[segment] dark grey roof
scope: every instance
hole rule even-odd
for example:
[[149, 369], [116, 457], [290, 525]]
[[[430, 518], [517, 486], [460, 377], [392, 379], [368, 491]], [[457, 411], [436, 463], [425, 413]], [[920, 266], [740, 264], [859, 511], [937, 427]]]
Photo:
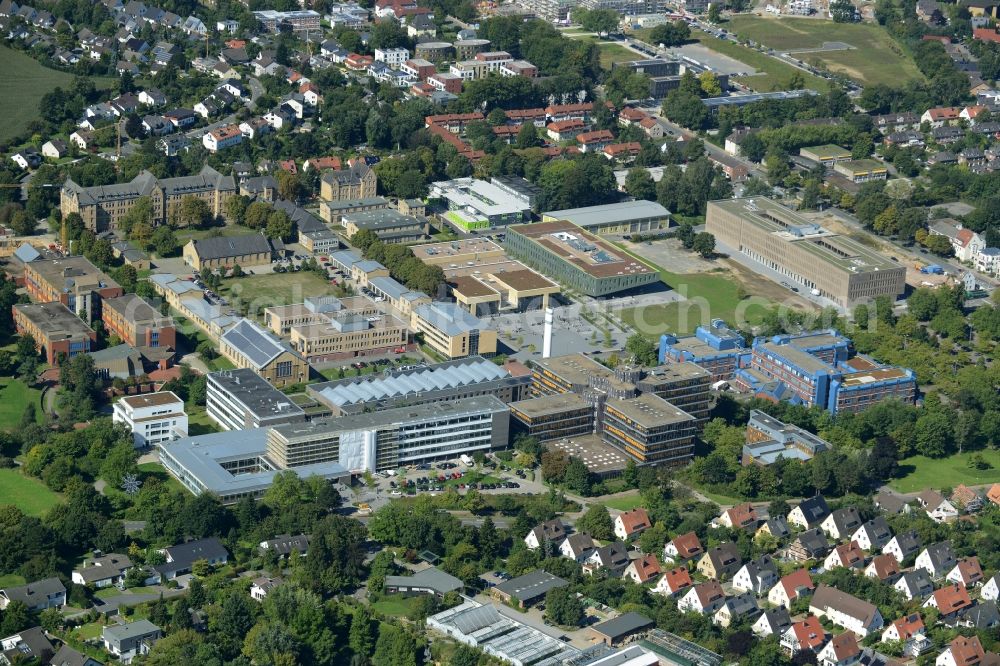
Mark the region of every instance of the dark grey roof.
[[709, 557], [717, 571], [721, 569], [729, 570], [738, 567], [742, 564], [742, 559], [736, 546], [731, 542], [726, 542], [709, 549], [705, 555]]
[[768, 519], [764, 524], [768, 529], [771, 534], [777, 538], [788, 535], [790, 532], [787, 522], [784, 516], [776, 516]]
[[294, 537], [286, 534], [277, 536], [273, 539], [265, 541], [266, 549], [275, 551], [280, 555], [288, 555], [294, 551], [303, 554], [307, 552], [309, 541], [309, 537], [303, 534]]
[[796, 540], [808, 554], [814, 557], [825, 552], [829, 549], [829, 545], [825, 535], [820, 529], [815, 528], [801, 533]]
[[754, 594], [748, 592], [731, 597], [726, 600], [725, 605], [729, 610], [731, 617], [736, 618], [753, 612], [759, 609]]
[[765, 577], [770, 574], [776, 578], [780, 575], [778, 569], [770, 554], [765, 554], [760, 557], [749, 562], [745, 565], [749, 573], [752, 578]]
[[904, 555], [910, 554], [919, 550], [922, 542], [916, 531], [911, 530], [911, 531], [898, 535], [895, 538], [900, 548]]
[[910, 592], [913, 597], [922, 597], [930, 594], [934, 589], [933, 583], [925, 570], [921, 569], [917, 569], [913, 571], [904, 573], [901, 579], [902, 583]]
[[12, 648], [3, 651], [6, 660], [13, 663], [21, 663], [21, 659], [28, 660], [33, 657], [40, 663], [47, 664], [55, 651], [54, 647], [40, 627], [36, 626], [19, 632], [9, 638], [4, 638], [5, 642], [9, 641], [13, 644]]
[[104, 637], [109, 638], [119, 643], [130, 638], [137, 638], [161, 632], [161, 628], [147, 620], [142, 619], [122, 625], [105, 626], [102, 633]]
[[615, 643], [619, 639], [653, 626], [654, 621], [636, 612], [628, 612], [617, 617], [594, 626], [592, 630], [597, 633], [607, 636]]
[[624, 568], [628, 565], [629, 561], [626, 546], [620, 542], [613, 542], [597, 549], [591, 557], [598, 557], [600, 565], [611, 569]]
[[787, 609], [783, 608], [772, 608], [765, 610], [763, 614], [767, 619], [766, 621], [775, 633], [779, 633], [791, 626], [791, 621]]
[[979, 629], [986, 629], [995, 627], [1000, 624], [1000, 611], [995, 601], [981, 601], [975, 605], [966, 609], [961, 613], [962, 621], [972, 627]]
[[940, 542], [927, 546], [926, 550], [933, 565], [937, 571], [942, 571], [946, 569], [950, 569], [957, 564], [957, 560], [949, 542]]
[[568, 582], [543, 570], [537, 570], [521, 576], [504, 582], [495, 587], [499, 591], [521, 601], [528, 601], [543, 596], [553, 589], [568, 586]]
[[212, 537], [171, 546], [165, 550], [171, 562], [166, 566], [176, 569], [189, 568], [191, 564], [200, 559], [215, 560], [228, 558], [228, 552], [218, 538]]
[[861, 524], [861, 517], [856, 508], [852, 507], [845, 507], [834, 511], [830, 514], [841, 536], [852, 534]]
[[807, 522], [812, 525], [822, 521], [829, 515], [830, 511], [824, 498], [817, 494], [816, 496], [803, 500], [798, 506], [805, 517]]
[[4, 596], [11, 601], [18, 600], [23, 602], [31, 608], [39, 604], [41, 599], [46, 599], [52, 595], [63, 594], [67, 591], [59, 578], [51, 577], [20, 586], [7, 587], [2, 590]]
[[460, 590], [464, 587], [463, 581], [435, 567], [431, 567], [420, 571], [410, 576], [386, 576], [385, 581], [386, 586], [403, 587], [418, 587], [432, 589], [435, 593], [443, 595], [448, 592]]
[[69, 646], [64, 644], [51, 659], [50, 666], [102, 666], [101, 662], [82, 654]]
[[831, 608], [860, 621], [865, 625], [869, 624], [878, 612], [877, 608], [872, 604], [828, 585], [819, 584], [810, 602], [810, 606], [825, 610]]
[[290, 202], [280, 199], [275, 201], [273, 205], [276, 209], [284, 211], [295, 224], [299, 232], [308, 232], [328, 229], [323, 222], [304, 209]]
[[868, 535], [870, 540], [874, 543], [881, 545], [888, 542], [892, 537], [892, 531], [887, 522], [883, 516], [877, 516], [877, 517], [864, 523], [861, 527]]

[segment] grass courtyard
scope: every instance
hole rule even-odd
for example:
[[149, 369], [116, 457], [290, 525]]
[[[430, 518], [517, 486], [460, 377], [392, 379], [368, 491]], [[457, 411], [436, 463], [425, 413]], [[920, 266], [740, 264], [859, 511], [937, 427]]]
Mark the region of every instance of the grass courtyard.
[[[1000, 482], [1000, 450], [984, 450], [951, 455], [945, 458], [935, 459], [919, 456], [913, 456], [899, 461], [901, 476], [888, 483], [895, 490], [905, 493], [918, 492], [928, 488], [953, 488], [961, 483], [969, 486], [990, 484]], [[969, 460], [975, 455], [980, 455], [990, 465], [989, 469], [981, 470], [968, 467]]]
[[220, 291], [235, 307], [237, 301], [251, 304], [250, 311], [254, 312], [270, 306], [295, 304], [303, 302], [304, 298], [332, 294], [334, 289], [326, 280], [314, 273], [305, 271], [293, 273], [278, 273], [223, 279]]
[[877, 25], [864, 23], [851, 24], [805, 18], [786, 17], [778, 18], [750, 16], [735, 16], [725, 26], [741, 38], [748, 39], [778, 51], [820, 48], [827, 42], [840, 42], [851, 45], [854, 49], [825, 51], [793, 54], [796, 58], [847, 76], [867, 85], [881, 83], [897, 85], [905, 81], [922, 79], [921, 75], [915, 65], [887, 33]]
[[372, 604], [372, 608], [377, 612], [387, 616], [396, 617], [401, 617], [412, 616], [416, 609], [416, 605], [421, 600], [419, 596], [408, 597], [401, 595], [389, 595], [383, 597], [378, 601]]
[[41, 401], [42, 392], [38, 389], [30, 388], [21, 380], [9, 378], [0, 379], [0, 429], [12, 429], [18, 425], [26, 407], [30, 402], [36, 406], [36, 421], [40, 423], [44, 417]]
[[16, 469], [0, 469], [0, 505], [8, 504], [16, 506], [28, 515], [39, 516], [61, 502], [60, 496], [48, 488], [41, 481], [26, 476]]

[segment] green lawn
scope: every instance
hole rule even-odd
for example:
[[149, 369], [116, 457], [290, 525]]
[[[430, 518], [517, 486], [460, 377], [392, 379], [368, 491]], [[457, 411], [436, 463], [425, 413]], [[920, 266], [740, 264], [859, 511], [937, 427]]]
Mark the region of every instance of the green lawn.
[[60, 496], [45, 486], [41, 481], [25, 476], [15, 469], [0, 469], [0, 505], [11, 504], [18, 507], [26, 514], [36, 516], [41, 515], [61, 501]]
[[208, 417], [205, 407], [188, 405], [186, 408], [188, 416], [188, 432], [190, 436], [194, 436], [219, 432], [220, 430], [217, 424]]
[[295, 272], [248, 276], [247, 277], [224, 279], [219, 292], [232, 302], [237, 298], [251, 304], [251, 311], [274, 305], [285, 305], [303, 302], [304, 298], [332, 294], [333, 286], [317, 274], [310, 272]]
[[749, 16], [735, 16], [729, 22], [726, 27], [738, 36], [780, 51], [814, 48], [820, 47], [826, 42], [843, 42], [855, 48], [848, 50], [792, 54], [796, 58], [847, 76], [867, 85], [881, 83], [897, 85], [902, 82], [922, 79], [920, 72], [885, 30], [874, 24], [839, 24], [832, 21], [790, 17], [777, 18]]
[[638, 493], [633, 495], [611, 498], [602, 502], [606, 507], [622, 511], [629, 511], [642, 505], [642, 498]]
[[20, 575], [12, 574], [6, 574], [4, 575], [0, 575], [0, 589], [14, 586], [18, 586], [26, 584], [26, 579]]
[[144, 480], [148, 478], [154, 478], [165, 484], [173, 490], [181, 492], [187, 492], [183, 485], [166, 471], [166, 470], [160, 463], [154, 462], [139, 464], [138, 467]]
[[[693, 333], [697, 326], [709, 324], [712, 319], [721, 318], [733, 325], [739, 300], [739, 283], [726, 273], [707, 273], [681, 274], [670, 272], [631, 252], [621, 243], [615, 243], [624, 251], [659, 270], [663, 282], [686, 298], [685, 302], [674, 302], [661, 305], [650, 305], [620, 310], [621, 317], [638, 332], [654, 339], [668, 331], [682, 335]], [[743, 314], [748, 323], [755, 325], [762, 320], [765, 310], [763, 306], [755, 305], [746, 308]]]
[[[1000, 451], [992, 450], [985, 450], [976, 452], [957, 454], [941, 459], [933, 459], [922, 456], [915, 456], [901, 460], [899, 466], [904, 475], [891, 481], [889, 485], [897, 491], [906, 493], [917, 492], [929, 488], [938, 489], [952, 487], [962, 484], [969, 486], [1000, 482]], [[973, 469], [968, 466], [969, 459], [978, 453], [991, 465], [991, 469], [981, 470]]]
[[102, 634], [104, 625], [99, 622], [93, 622], [78, 626], [72, 630], [72, 634], [84, 641], [100, 637]]
[[252, 229], [236, 225], [228, 225], [224, 226], [218, 226], [205, 229], [184, 229], [176, 231], [176, 237], [181, 244], [185, 244], [189, 240], [201, 240], [210, 237], [215, 237], [219, 236], [224, 237], [241, 236], [253, 233]]
[[389, 595], [372, 604], [372, 608], [378, 612], [387, 616], [400, 617], [412, 615], [415, 610], [415, 606], [419, 599], [419, 596], [407, 597], [400, 595]]
[[41, 390], [30, 388], [21, 380], [4, 378], [0, 380], [0, 429], [12, 429], [18, 425], [27, 404], [32, 403], [36, 406], [36, 421], [40, 423], [44, 417], [41, 401]]
[[72, 75], [44, 67], [30, 56], [5, 46], [0, 46], [0, 60], [3, 64], [0, 74], [0, 114], [5, 119], [0, 129], [0, 141], [6, 141], [14, 138], [26, 130], [29, 123], [37, 117], [41, 98], [56, 87], [69, 88], [74, 80]]

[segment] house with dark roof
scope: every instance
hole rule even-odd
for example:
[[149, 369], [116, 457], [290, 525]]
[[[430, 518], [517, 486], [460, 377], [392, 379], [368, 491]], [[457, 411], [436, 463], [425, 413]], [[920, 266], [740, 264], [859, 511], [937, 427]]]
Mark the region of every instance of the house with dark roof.
[[790, 529], [784, 516], [776, 516], [769, 518], [762, 523], [755, 533], [755, 537], [765, 534], [769, 535], [780, 541], [784, 539], [790, 535]]
[[819, 526], [830, 514], [830, 509], [822, 496], [818, 495], [803, 500], [800, 504], [790, 510], [787, 516], [787, 522], [792, 525], [805, 529], [810, 529]]
[[551, 590], [569, 585], [568, 581], [562, 579], [542, 570], [537, 570], [524, 575], [501, 583], [491, 588], [491, 595], [497, 600], [519, 608], [526, 608], [544, 599], [545, 595]]
[[262, 554], [266, 552], [273, 552], [277, 553], [279, 557], [288, 557], [293, 552], [303, 555], [307, 554], [309, 543], [309, 537], [304, 534], [293, 536], [285, 534], [286, 535], [279, 535], [272, 539], [259, 542], [258, 549]]
[[546, 542], [550, 542], [558, 545], [564, 540], [567, 534], [566, 528], [557, 517], [556, 519], [545, 521], [534, 527], [525, 537], [524, 541], [528, 548], [533, 550], [539, 548]]
[[766, 554], [745, 564], [733, 577], [732, 585], [734, 589], [743, 592], [751, 592], [758, 596], [763, 596], [776, 585], [779, 579], [779, 571], [771, 555]]
[[957, 564], [957, 560], [949, 542], [939, 542], [926, 547], [917, 557], [914, 565], [914, 569], [924, 569], [934, 579], [940, 579], [947, 575]]
[[590, 535], [583, 533], [576, 533], [565, 538], [559, 546], [559, 551], [562, 556], [582, 563], [597, 547]]
[[654, 621], [636, 612], [628, 612], [594, 626], [590, 630], [598, 640], [610, 647], [618, 646], [635, 635], [645, 632], [655, 625]]
[[908, 558], [918, 553], [921, 547], [921, 540], [917, 532], [911, 531], [901, 534], [895, 536], [883, 547], [882, 552], [893, 556], [901, 564]]
[[769, 608], [764, 611], [761, 616], [754, 624], [752, 628], [753, 633], [759, 638], [765, 638], [772, 635], [781, 636], [791, 625], [791, 620], [787, 610], [783, 608]]
[[903, 513], [909, 512], [910, 508], [906, 500], [900, 496], [886, 491], [880, 491], [874, 496], [873, 501], [876, 508], [889, 515], [897, 515]]
[[788, 548], [787, 553], [788, 557], [794, 560], [801, 561], [805, 561], [824, 557], [829, 552], [830, 547], [825, 535], [819, 528], [814, 528], [806, 531], [799, 534]]
[[971, 607], [961, 611], [957, 625], [980, 630], [986, 630], [993, 629], [1000, 625], [1000, 611], [995, 601], [981, 601]]
[[283, 245], [278, 246], [271, 240], [259, 233], [250, 233], [241, 236], [215, 237], [189, 241], [185, 246], [183, 252], [184, 261], [196, 271], [200, 271], [204, 268], [215, 269], [224, 269], [237, 265], [243, 268], [264, 265], [270, 265], [277, 252], [283, 251]]
[[713, 624], [720, 626], [727, 627], [733, 623], [746, 617], [754, 615], [760, 611], [754, 594], [750, 592], [744, 593], [726, 598], [725, 602], [713, 615]]
[[912, 571], [905, 572], [893, 586], [898, 591], [908, 600], [922, 599], [933, 593], [934, 589], [933, 583], [926, 571], [922, 569], [916, 569]]
[[892, 531], [884, 517], [879, 516], [864, 523], [850, 536], [851, 540], [856, 541], [861, 549], [870, 552], [880, 550], [892, 539], [893, 535]]
[[39, 612], [51, 608], [60, 608], [66, 604], [66, 589], [59, 578], [51, 577], [24, 585], [7, 587], [0, 590], [0, 610], [4, 610], [13, 601], [23, 602], [30, 610]]
[[190, 541], [166, 548], [161, 551], [166, 559], [166, 563], [153, 565], [153, 569], [160, 574], [162, 580], [171, 580], [185, 573], [189, 573], [194, 562], [204, 559], [209, 565], [216, 566], [227, 563], [228, 559], [228, 552], [218, 538], [210, 537], [203, 539]]
[[602, 570], [613, 576], [621, 575], [629, 565], [629, 559], [625, 544], [618, 542], [612, 542], [593, 551], [582, 565], [583, 574], [594, 575]]
[[407, 596], [432, 594], [441, 597], [450, 592], [459, 592], [465, 587], [461, 580], [435, 567], [429, 567], [411, 575], [395, 576], [385, 576], [385, 594], [400, 594]]
[[850, 537], [862, 524], [862, 520], [860, 515], [856, 508], [852, 507], [844, 507], [831, 512], [829, 516], [821, 522], [821, 528], [831, 539], [838, 540], [844, 539]]
[[820, 584], [810, 600], [810, 612], [819, 617], [826, 617], [835, 624], [864, 637], [873, 632], [881, 629], [883, 622], [882, 616], [876, 606], [868, 602], [824, 584]]
[[28, 663], [49, 664], [55, 652], [55, 648], [49, 640], [41, 627], [36, 626], [1, 639], [0, 663], [7, 664], [17, 664]]
[[698, 563], [697, 568], [698, 572], [708, 578], [718, 580], [735, 574], [742, 565], [742, 559], [735, 544], [727, 542], [718, 545], [708, 550]]

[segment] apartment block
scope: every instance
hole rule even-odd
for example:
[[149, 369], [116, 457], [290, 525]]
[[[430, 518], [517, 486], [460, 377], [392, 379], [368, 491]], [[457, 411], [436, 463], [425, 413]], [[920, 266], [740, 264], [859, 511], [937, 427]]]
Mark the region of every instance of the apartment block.
[[68, 307], [73, 313], [85, 315], [88, 321], [101, 316], [101, 299], [118, 297], [124, 294], [124, 290], [110, 277], [82, 256], [72, 256], [58, 259], [32, 261], [24, 265], [24, 281], [29, 298], [36, 303], [58, 302]]
[[44, 354], [47, 364], [58, 367], [61, 357], [70, 358], [82, 353], [88, 353], [96, 344], [98, 334], [64, 305], [58, 302], [46, 303], [19, 304], [13, 305], [13, 315], [16, 333], [21, 336], [30, 335], [34, 339], [37, 351]]
[[206, 411], [209, 417], [223, 429], [236, 431], [259, 428], [288, 423], [302, 422], [306, 420], [304, 411], [286, 396], [250, 369], [240, 369], [215, 372], [207, 375]]
[[132, 433], [135, 448], [144, 448], [187, 437], [188, 433], [188, 418], [184, 410], [184, 402], [173, 392], [166, 391], [149, 394], [122, 397], [113, 406], [113, 422], [126, 425]]

